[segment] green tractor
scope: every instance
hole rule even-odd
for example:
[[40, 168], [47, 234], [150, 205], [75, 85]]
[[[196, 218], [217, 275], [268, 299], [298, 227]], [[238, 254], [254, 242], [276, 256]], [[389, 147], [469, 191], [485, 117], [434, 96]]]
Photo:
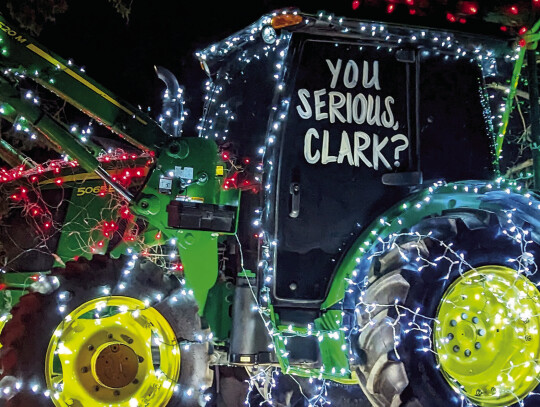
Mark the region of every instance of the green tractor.
[[[336, 405], [356, 405], [346, 395], [380, 407], [485, 406], [537, 406], [540, 380], [540, 272], [540, 196], [517, 182], [502, 178], [500, 167], [503, 146], [526, 55], [528, 59], [533, 181], [540, 186], [538, 89], [535, 51], [540, 23], [518, 33], [484, 24], [478, 32], [381, 23], [323, 13], [312, 15], [289, 9], [266, 15], [247, 28], [196, 53], [208, 76], [206, 104], [197, 129], [183, 129], [183, 92], [170, 72], [158, 67], [157, 73], [167, 86], [159, 123], [102, 87], [71, 62], [56, 55], [0, 17], [0, 116], [26, 137], [46, 140], [64, 158], [35, 164], [5, 140], [0, 140], [0, 156], [15, 167], [0, 172], [2, 198], [0, 231], [1, 263], [0, 404], [11, 407], [170, 406], [227, 405], [223, 371], [248, 372], [249, 389], [257, 389], [268, 404], [323, 406], [337, 393]], [[110, 149], [87, 131], [66, 124], [27, 89], [31, 81], [80, 110], [111, 132]], [[287, 380], [302, 390], [278, 391]], [[251, 395], [242, 395], [233, 404], [249, 403]]]

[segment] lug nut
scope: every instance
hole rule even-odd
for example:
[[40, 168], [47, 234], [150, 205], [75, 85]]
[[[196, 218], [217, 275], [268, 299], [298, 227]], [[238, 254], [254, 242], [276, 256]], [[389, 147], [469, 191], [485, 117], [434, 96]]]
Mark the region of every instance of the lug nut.
[[88, 348], [89, 351], [93, 351], [94, 350], [94, 346], [93, 345], [89, 345]]
[[480, 342], [476, 342], [475, 344], [475, 348], [478, 349], [482, 348], [481, 347], [481, 346]]
[[453, 347], [453, 351], [455, 352], [459, 352], [460, 348], [458, 345], [456, 345]]
[[461, 316], [462, 319], [465, 320], [469, 317], [468, 316], [466, 313], [462, 313]]
[[97, 385], [95, 386], [94, 387], [94, 391], [98, 392], [100, 389], [101, 388]]
[[119, 396], [120, 395], [120, 391], [116, 390], [115, 390], [113, 394], [116, 396]]
[[454, 327], [458, 324], [457, 323], [455, 320], [451, 320], [450, 323], [451, 326]]
[[140, 364], [141, 363], [144, 361], [144, 358], [141, 356], [138, 356], [138, 360]]
[[138, 379], [134, 379], [132, 383], [136, 385], [137, 383], [138, 385], [139, 381]]
[[479, 329], [478, 331], [478, 335], [480, 336], [484, 336], [486, 333], [485, 329]]
[[472, 318], [472, 322], [475, 324], [477, 324], [479, 321], [478, 316], [477, 318], [476, 316]]
[[454, 337], [455, 336], [451, 333], [449, 333], [447, 337], [449, 339], [447, 340], [452, 340]]
[[89, 369], [87, 369], [89, 368], [85, 366], [81, 368], [81, 372], [83, 373], [87, 373]]
[[471, 351], [468, 349], [466, 349], [464, 353], [466, 357], [469, 357], [471, 355]]

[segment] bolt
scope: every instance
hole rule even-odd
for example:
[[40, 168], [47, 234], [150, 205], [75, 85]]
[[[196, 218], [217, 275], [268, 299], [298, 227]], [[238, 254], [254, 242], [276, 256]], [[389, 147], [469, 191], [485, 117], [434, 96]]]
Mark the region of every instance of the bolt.
[[482, 348], [481, 347], [481, 346], [480, 342], [476, 342], [475, 344], [475, 348], [478, 349]]
[[484, 336], [486, 333], [487, 332], [483, 329], [479, 329], [478, 331], [478, 335], [480, 336]]
[[458, 324], [457, 323], [455, 320], [451, 320], [450, 323], [451, 326], [454, 327]]
[[476, 316], [472, 318], [472, 322], [475, 324], [477, 324], [479, 321], [478, 316], [477, 318]]
[[88, 348], [89, 351], [93, 351], [94, 350], [94, 346], [93, 345], [89, 345]]
[[179, 145], [175, 143], [170, 145], [169, 150], [172, 154], [178, 154], [180, 151], [180, 147]]
[[110, 332], [107, 336], [108, 339], [113, 339], [113, 336]]
[[468, 349], [466, 349], [464, 353], [466, 357], [469, 357], [471, 355], [471, 351]]
[[198, 182], [203, 183], [207, 181], [208, 179], [208, 175], [206, 173], [202, 173], [199, 175]]
[[141, 204], [140, 204], [143, 209], [147, 209], [149, 207], [149, 203], [146, 201], [142, 201]]
[[465, 320], [469, 317], [468, 316], [466, 313], [462, 313], [461, 316], [462, 319]]
[[81, 372], [83, 373], [87, 373], [89, 371], [88, 367], [85, 366], [81, 368]]
[[123, 334], [122, 333], [121, 337], [126, 343], [131, 344], [135, 341], [134, 340], [128, 336]]
[[119, 396], [120, 395], [120, 391], [116, 390], [115, 390], [113, 394], [116, 396]]
[[457, 345], [456, 344], [453, 348], [454, 353], [455, 352], [458, 352], [460, 349], [461, 348]]
[[94, 385], [94, 391], [98, 392], [100, 390], [100, 386], [96, 385], [95, 387]]
[[132, 383], [136, 385], [137, 383], [138, 385], [139, 381], [138, 379], [134, 379]]
[[141, 363], [144, 361], [144, 358], [141, 356], [138, 356], [138, 360], [140, 364]]

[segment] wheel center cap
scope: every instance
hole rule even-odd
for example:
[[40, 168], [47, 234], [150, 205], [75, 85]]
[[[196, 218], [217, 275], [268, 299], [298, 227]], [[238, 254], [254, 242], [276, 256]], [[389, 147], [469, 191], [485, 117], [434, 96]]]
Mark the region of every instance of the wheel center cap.
[[120, 343], [112, 343], [101, 350], [95, 359], [94, 374], [97, 381], [104, 386], [115, 389], [124, 387], [131, 383], [136, 378], [138, 370], [138, 356], [130, 347]]

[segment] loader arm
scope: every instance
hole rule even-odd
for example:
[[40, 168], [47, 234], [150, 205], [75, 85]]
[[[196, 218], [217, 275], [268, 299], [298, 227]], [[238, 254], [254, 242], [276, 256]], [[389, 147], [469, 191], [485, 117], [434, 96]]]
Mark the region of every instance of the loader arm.
[[0, 14], [0, 69], [14, 74], [23, 75], [32, 79], [107, 127], [135, 146], [146, 151], [153, 151], [165, 141], [168, 136], [155, 121], [135, 107], [124, 101], [108, 90], [87, 76], [82, 68], [78, 68], [49, 50], [35, 40], [5, 20], [4, 16]]
[[[208, 292], [215, 282], [218, 274], [217, 243], [219, 235], [236, 233], [239, 203], [239, 190], [223, 188], [226, 173], [215, 142], [204, 138], [179, 138], [180, 131], [173, 122], [168, 134], [153, 119], [121, 99], [88, 77], [82, 70], [48, 50], [32, 38], [16, 29], [0, 15], [0, 116], [13, 123], [23, 118], [25, 124], [45, 135], [59, 151], [67, 154], [88, 172], [94, 172], [121, 195], [129, 204], [131, 213], [148, 221], [151, 226], [145, 234], [145, 243], [151, 246], [162, 244], [165, 238], [175, 243], [182, 262], [186, 282], [198, 302], [199, 312], [203, 313]], [[70, 127], [25, 96], [19, 86], [19, 78], [29, 78], [99, 122], [134, 146], [150, 154], [155, 161], [147, 176], [143, 187], [134, 195], [116, 181], [101, 165], [96, 156], [100, 149], [89, 140], [83, 141], [70, 131]], [[158, 74], [166, 83], [173, 96], [180, 92], [178, 85], [164, 69], [158, 69]], [[120, 244], [117, 249], [121, 251], [126, 249]]]
[[2, 110], [12, 109], [20, 115], [23, 115], [28, 122], [34, 127], [38, 129], [55, 144], [72, 157], [76, 158], [78, 163], [88, 172], [94, 172], [113, 188], [125, 199], [129, 202], [133, 199], [132, 194], [125, 188], [113, 181], [112, 177], [101, 167], [96, 157], [81, 144], [77, 142], [64, 123], [60, 122], [38, 107], [20, 98], [18, 89], [0, 76], [0, 99], [5, 105]]
[[1, 111], [2, 117], [12, 122], [19, 116], [24, 116], [28, 123], [41, 132], [56, 146], [58, 151], [65, 151], [87, 171], [96, 173], [129, 202], [133, 199], [133, 195], [123, 187], [112, 181], [111, 177], [99, 165], [94, 156], [101, 150], [89, 140], [83, 145], [76, 136], [69, 131], [69, 127], [27, 100], [21, 97], [16, 82], [9, 78], [26, 76], [99, 122], [134, 146], [144, 151], [153, 153], [166, 142], [169, 137], [153, 119], [121, 99], [86, 75], [83, 69], [75, 67], [72, 63], [48, 50], [34, 39], [5, 20], [4, 16], [0, 14], [0, 68], [2, 77], [0, 81]]

